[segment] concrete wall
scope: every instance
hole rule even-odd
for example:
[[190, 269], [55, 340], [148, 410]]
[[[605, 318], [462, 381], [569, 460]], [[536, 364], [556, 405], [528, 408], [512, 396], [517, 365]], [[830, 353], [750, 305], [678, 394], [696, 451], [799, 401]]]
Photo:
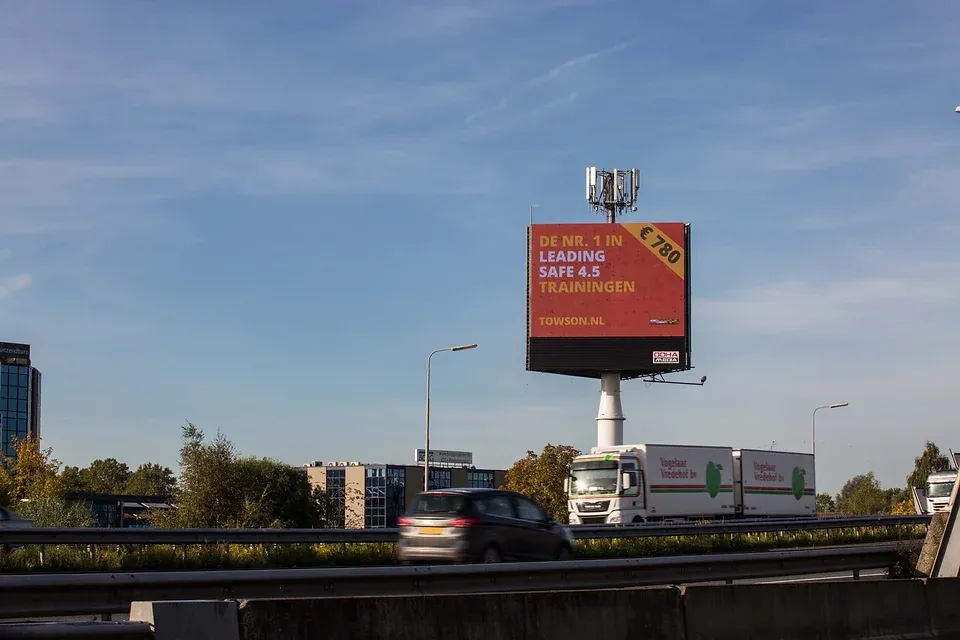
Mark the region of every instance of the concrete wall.
[[664, 639], [677, 640], [769, 638], [783, 640], [825, 638], [852, 640], [903, 638], [960, 638], [960, 578], [929, 580], [906, 580], [685, 587], [597, 591], [416, 597], [378, 597], [301, 600], [245, 601], [240, 608], [241, 637], [245, 640], [286, 639], [471, 640], [584, 640], [591, 637], [606, 640]]

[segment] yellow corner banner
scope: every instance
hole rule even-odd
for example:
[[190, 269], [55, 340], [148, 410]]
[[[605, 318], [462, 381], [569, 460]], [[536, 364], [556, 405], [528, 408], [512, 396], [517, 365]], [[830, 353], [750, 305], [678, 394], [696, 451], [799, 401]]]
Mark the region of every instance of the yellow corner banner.
[[622, 227], [642, 244], [649, 249], [652, 254], [682, 279], [685, 279], [685, 249], [654, 224], [646, 222], [638, 223], [621, 223]]

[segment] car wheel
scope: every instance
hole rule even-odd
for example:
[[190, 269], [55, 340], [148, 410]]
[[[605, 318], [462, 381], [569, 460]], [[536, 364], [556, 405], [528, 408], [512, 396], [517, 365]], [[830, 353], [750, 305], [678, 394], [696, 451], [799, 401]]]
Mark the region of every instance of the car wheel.
[[499, 551], [496, 547], [490, 546], [485, 549], [483, 556], [483, 563], [499, 563], [501, 560], [501, 555]]
[[562, 545], [558, 551], [556, 555], [556, 561], [565, 561], [570, 560], [571, 556], [571, 551], [570, 547], [566, 545]]

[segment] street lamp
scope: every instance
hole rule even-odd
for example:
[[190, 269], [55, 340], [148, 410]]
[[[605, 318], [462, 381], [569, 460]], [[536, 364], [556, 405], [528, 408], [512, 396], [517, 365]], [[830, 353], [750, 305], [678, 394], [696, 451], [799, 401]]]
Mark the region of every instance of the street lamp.
[[431, 352], [428, 357], [427, 368], [426, 418], [425, 423], [425, 440], [424, 463], [424, 491], [429, 491], [429, 463], [430, 441], [430, 391], [431, 365], [432, 357], [439, 352], [450, 351], [454, 352], [476, 348], [478, 345], [474, 343], [437, 349]]
[[822, 409], [832, 409], [846, 407], [850, 404], [847, 402], [842, 403], [836, 403], [828, 405], [820, 406], [814, 409], [813, 413], [812, 428], [812, 452], [815, 457], [816, 419], [816, 412]]

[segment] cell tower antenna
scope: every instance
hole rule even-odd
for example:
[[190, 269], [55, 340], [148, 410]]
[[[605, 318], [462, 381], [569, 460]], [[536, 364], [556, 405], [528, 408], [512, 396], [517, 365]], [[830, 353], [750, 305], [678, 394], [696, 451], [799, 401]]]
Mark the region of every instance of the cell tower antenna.
[[637, 212], [636, 202], [640, 186], [640, 171], [636, 168], [625, 170], [614, 169], [610, 170], [599, 169], [589, 166], [586, 170], [586, 201], [597, 212], [602, 211], [606, 214], [607, 222], [615, 223], [617, 217], [627, 211]]

